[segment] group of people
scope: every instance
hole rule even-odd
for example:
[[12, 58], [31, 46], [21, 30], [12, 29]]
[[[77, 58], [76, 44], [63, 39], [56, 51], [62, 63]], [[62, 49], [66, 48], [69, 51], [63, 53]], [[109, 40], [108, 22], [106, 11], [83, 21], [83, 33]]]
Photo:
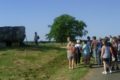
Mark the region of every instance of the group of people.
[[67, 46], [67, 56], [69, 63], [69, 69], [73, 69], [73, 68], [81, 63], [81, 59], [84, 63], [85, 64], [89, 64], [91, 63], [91, 59], [95, 60], [94, 61], [94, 64], [97, 64], [99, 66], [103, 65], [103, 72], [102, 72], [103, 74], [112, 73], [112, 71], [116, 70], [120, 70], [119, 69], [118, 61], [120, 61], [120, 36], [116, 37], [108, 36], [110, 37], [100, 38], [97, 40], [95, 36], [92, 37], [92, 41], [91, 39], [88, 35], [87, 40], [76, 40], [76, 42], [69, 40]]

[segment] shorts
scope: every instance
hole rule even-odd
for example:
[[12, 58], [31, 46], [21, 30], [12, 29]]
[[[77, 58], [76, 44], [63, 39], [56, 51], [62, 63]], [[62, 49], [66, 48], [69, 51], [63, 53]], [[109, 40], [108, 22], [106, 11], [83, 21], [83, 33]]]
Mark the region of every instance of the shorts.
[[70, 60], [74, 59], [74, 57], [73, 53], [69, 52], [67, 52], [67, 56], [68, 60]]
[[105, 63], [109, 65], [110, 65], [110, 58], [103, 58], [103, 61], [107, 62]]

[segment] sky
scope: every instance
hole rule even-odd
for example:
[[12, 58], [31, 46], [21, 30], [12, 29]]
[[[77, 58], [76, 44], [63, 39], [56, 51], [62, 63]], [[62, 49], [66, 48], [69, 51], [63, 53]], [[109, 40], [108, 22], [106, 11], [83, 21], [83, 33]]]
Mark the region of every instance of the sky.
[[48, 32], [49, 34], [50, 28], [47, 26], [52, 24], [55, 18], [63, 14], [68, 14], [74, 17], [78, 20], [80, 20], [84, 21], [87, 25], [88, 35], [91, 36], [103, 37], [107, 35], [107, 36], [111, 35], [116, 36], [120, 34], [120, 0], [0, 0], [0, 27], [5, 26], [25, 26], [27, 39], [28, 40], [32, 41], [34, 37], [34, 32], [37, 32], [40, 37], [40, 41], [45, 40], [46, 40], [45, 34], [46, 35]]

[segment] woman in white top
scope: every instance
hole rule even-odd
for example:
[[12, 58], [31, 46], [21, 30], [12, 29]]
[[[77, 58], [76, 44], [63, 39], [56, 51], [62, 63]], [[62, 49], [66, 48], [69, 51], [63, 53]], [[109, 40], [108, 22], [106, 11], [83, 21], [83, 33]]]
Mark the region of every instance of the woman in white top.
[[80, 64], [81, 54], [82, 50], [81, 52], [82, 48], [82, 47], [80, 43], [80, 40], [77, 40], [75, 46], [76, 52], [75, 57], [75, 61], [76, 65], [79, 64]]

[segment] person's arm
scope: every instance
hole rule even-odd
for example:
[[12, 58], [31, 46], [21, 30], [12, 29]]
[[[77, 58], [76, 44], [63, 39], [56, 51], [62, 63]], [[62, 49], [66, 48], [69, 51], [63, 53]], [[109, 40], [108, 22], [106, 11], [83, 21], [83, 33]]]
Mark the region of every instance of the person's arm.
[[101, 50], [101, 58], [104, 54], [105, 50], [105, 46], [103, 46]]
[[67, 50], [69, 47], [69, 42], [66, 47]]
[[69, 46], [72, 44], [68, 43], [66, 47], [67, 50], [70, 50], [71, 47]]
[[82, 53], [82, 49], [83, 50], [81, 45], [80, 50], [81, 54]]

